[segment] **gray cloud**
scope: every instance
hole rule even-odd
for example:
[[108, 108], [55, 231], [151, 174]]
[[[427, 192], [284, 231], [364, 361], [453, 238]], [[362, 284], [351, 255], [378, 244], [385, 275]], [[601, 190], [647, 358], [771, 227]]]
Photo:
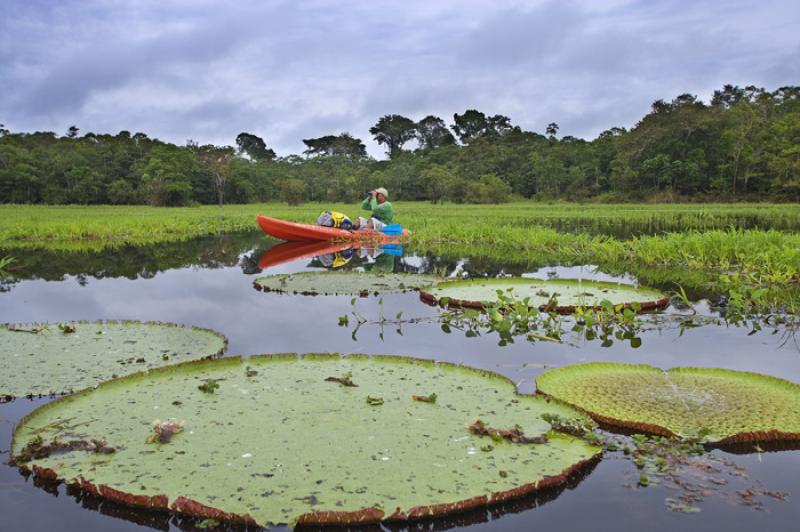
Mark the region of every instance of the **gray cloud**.
[[757, 4], [736, 0], [708, 3], [671, 0], [557, 1], [504, 1], [452, 0], [367, 3], [358, 1], [240, 2], [222, 8], [215, 2], [161, 2], [140, 0], [109, 4], [99, 0], [58, 2], [9, 0], [0, 23], [0, 120], [14, 130], [64, 130], [73, 123], [84, 131], [115, 132], [124, 128], [181, 144], [189, 137], [203, 143], [230, 143], [241, 130], [259, 134], [281, 154], [302, 152], [302, 138], [346, 131], [363, 139], [375, 157], [384, 151], [369, 138], [368, 130], [383, 114], [398, 113], [417, 119], [432, 113], [450, 121], [454, 113], [470, 108], [507, 115], [524, 128], [541, 132], [550, 120], [560, 123], [561, 133], [590, 138], [611, 126], [631, 126], [647, 112], [653, 100], [690, 92], [706, 98], [724, 83], [755, 84], [769, 88], [798, 83], [800, 42], [795, 25], [800, 16], [800, 4], [787, 0], [771, 0]]

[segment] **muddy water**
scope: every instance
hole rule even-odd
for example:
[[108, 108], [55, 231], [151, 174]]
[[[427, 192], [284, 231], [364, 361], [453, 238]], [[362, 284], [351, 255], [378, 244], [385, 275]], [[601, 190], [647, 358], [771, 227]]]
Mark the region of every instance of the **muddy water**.
[[[634, 349], [625, 341], [603, 348], [599, 342], [574, 341], [574, 345], [518, 342], [499, 348], [496, 336], [469, 338], [458, 332], [445, 334], [433, 319], [439, 311], [421, 303], [415, 293], [389, 295], [357, 299], [356, 308], [362, 315], [376, 320], [382, 311], [391, 317], [402, 310], [404, 317], [425, 318], [421, 323], [392, 326], [364, 325], [353, 340], [353, 328], [339, 327], [337, 317], [352, 312], [351, 297], [282, 295], [255, 291], [251, 284], [258, 275], [323, 269], [331, 260], [308, 257], [275, 264], [262, 272], [259, 262], [274, 243], [258, 235], [241, 235], [169, 245], [118, 250], [112, 254], [15, 253], [22, 268], [15, 277], [3, 279], [0, 295], [0, 322], [29, 322], [110, 319], [157, 320], [213, 328], [230, 338], [228, 354], [329, 351], [344, 353], [399, 354], [458, 362], [499, 372], [513, 379], [523, 392], [532, 392], [535, 377], [548, 367], [598, 360], [645, 363], [665, 368], [686, 365], [756, 371], [800, 382], [800, 351], [794, 339], [765, 332], [749, 335], [749, 329], [711, 325], [682, 331], [670, 327], [641, 334], [642, 346]], [[702, 512], [688, 515], [667, 510], [664, 500], [676, 494], [666, 487], [637, 488], [638, 470], [621, 453], [613, 454], [565, 488], [506, 506], [420, 527], [425, 528], [465, 527], [475, 530], [516, 530], [521, 528], [614, 530], [627, 529], [709, 531], [713, 530], [794, 529], [800, 520], [800, 506], [793, 502], [800, 492], [800, 450], [735, 454], [717, 450], [714, 454], [729, 457], [745, 470], [748, 478], [731, 479], [726, 498], [713, 493], [698, 505]], [[0, 530], [92, 530], [191, 529], [193, 523], [163, 515], [138, 512], [67, 493], [64, 487], [36, 486], [12, 467], [0, 466]], [[515, 275], [633, 281], [630, 275], [604, 273], [589, 265], [574, 267], [478, 260], [467, 257], [381, 256], [338, 255], [343, 268], [443, 273], [449, 275]], [[21, 399], [0, 406], [0, 460], [6, 461], [12, 426], [29, 411], [46, 401]], [[755, 485], [789, 494], [787, 502], [763, 497], [763, 511], [741, 505], [735, 493]], [[703, 301], [697, 305], [710, 313]]]

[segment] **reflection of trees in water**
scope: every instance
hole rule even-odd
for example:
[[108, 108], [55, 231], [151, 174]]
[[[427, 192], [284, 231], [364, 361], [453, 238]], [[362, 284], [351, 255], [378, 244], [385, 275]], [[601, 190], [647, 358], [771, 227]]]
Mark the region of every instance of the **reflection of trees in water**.
[[[52, 281], [62, 280], [67, 276], [74, 276], [79, 284], [86, 285], [91, 278], [98, 279], [108, 278], [149, 279], [161, 272], [189, 267], [210, 269], [239, 266], [246, 275], [261, 273], [259, 259], [264, 251], [275, 245], [275, 241], [266, 239], [260, 231], [194, 239], [186, 241], [143, 246], [127, 246], [101, 252], [77, 252], [42, 250], [14, 250], [14, 268], [6, 275], [0, 275], [0, 292], [9, 292], [19, 280], [38, 279]], [[466, 259], [459, 255], [437, 255], [433, 253], [396, 257], [387, 254], [362, 256], [356, 252], [343, 269], [362, 268], [369, 271], [449, 275], [456, 271], [473, 278], [506, 275], [518, 276], [551, 265], [507, 257], [470, 257]], [[709, 279], [706, 272], [677, 272], [673, 270], [654, 269], [638, 273], [637, 278], [643, 284], [669, 292], [675, 291], [679, 282], [692, 300], [711, 299], [713, 295], [705, 287]], [[602, 271], [611, 275], [624, 275], [627, 271], [603, 266]], [[308, 267], [324, 268], [325, 264], [316, 257], [305, 263]]]
[[163, 271], [191, 267], [211, 269], [238, 266], [252, 268], [247, 259], [252, 255], [258, 256], [259, 249], [240, 260], [240, 256], [264, 243], [263, 233], [254, 233], [223, 235], [154, 245], [138, 246], [127, 246], [100, 252], [75, 252], [40, 250], [19, 250], [14, 252], [16, 260], [13, 276], [0, 276], [0, 290], [8, 291], [15, 282], [29, 279], [62, 280], [67, 276], [75, 276], [80, 285], [85, 285], [90, 278], [100, 279], [109, 278], [148, 279]]
[[[559, 486], [543, 489], [537, 492], [485, 508], [480, 508], [463, 512], [458, 514], [405, 524], [399, 523], [358, 527], [358, 530], [389, 530], [393, 532], [408, 531], [431, 532], [479, 524], [495, 520], [505, 515], [521, 513], [544, 505], [555, 500], [566, 491], [574, 489], [593, 472], [600, 460], [594, 460], [568, 477], [565, 483]], [[73, 487], [61, 488], [57, 482], [34, 478], [33, 485], [57, 497], [64, 488], [67, 495], [72, 497], [83, 509], [98, 512], [103, 515], [133, 523], [156, 530], [167, 531], [174, 528], [186, 531], [197, 530], [201, 519], [156, 512], [130, 507], [94, 496]], [[242, 526], [222, 524], [217, 530], [236, 531], [248, 530]], [[296, 530], [331, 530], [331, 528], [301, 527]]]

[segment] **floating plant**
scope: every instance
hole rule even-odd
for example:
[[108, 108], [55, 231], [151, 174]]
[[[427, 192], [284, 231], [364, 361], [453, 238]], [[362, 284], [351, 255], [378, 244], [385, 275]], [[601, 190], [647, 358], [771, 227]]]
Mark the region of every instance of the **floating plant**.
[[59, 394], [94, 386], [105, 380], [173, 363], [222, 354], [228, 342], [223, 336], [210, 330], [159, 323], [126, 322], [74, 322], [58, 324], [12, 324], [0, 325], [0, 374], [6, 377], [0, 383], [0, 397]]
[[605, 300], [616, 306], [620, 305], [627, 307], [634, 305], [643, 310], [665, 307], [670, 302], [670, 297], [654, 289], [630, 285], [607, 282], [569, 279], [544, 280], [528, 278], [492, 278], [488, 279], [462, 280], [441, 282], [431, 286], [420, 288], [420, 296], [424, 301], [449, 305], [478, 308], [494, 304], [498, 298], [498, 292], [511, 294], [516, 298], [527, 301], [529, 307], [562, 313], [572, 313], [578, 308], [600, 308]]
[[[218, 520], [260, 524], [356, 524], [424, 519], [499, 503], [565, 482], [568, 476], [598, 458], [601, 448], [553, 429], [542, 416], [591, 423], [587, 416], [561, 403], [535, 396], [517, 394], [513, 383], [498, 374], [455, 365], [400, 357], [318, 355], [269, 355], [188, 362], [114, 380], [45, 405], [24, 418], [14, 432], [11, 461], [43, 478], [64, 480], [72, 487], [122, 503]], [[102, 442], [102, 446], [78, 444], [51, 455], [44, 446], [72, 440]], [[211, 395], [198, 389], [198, 384], [211, 381], [225, 383]], [[359, 386], [331, 385], [329, 378], [343, 376]], [[435, 392], [436, 402], [413, 400], [414, 396], [431, 398]], [[32, 446], [45, 451], [31, 453]], [[115, 452], [96, 452], [107, 447]]]
[[379, 294], [410, 291], [425, 286], [429, 286], [439, 280], [437, 276], [425, 275], [390, 273], [361, 273], [349, 272], [306, 272], [291, 274], [272, 275], [259, 278], [254, 281], [254, 287], [259, 290], [277, 292], [307, 295], [360, 295]]
[[547, 371], [537, 378], [538, 391], [561, 400], [587, 412], [595, 419], [609, 424], [660, 435], [702, 440], [709, 443], [728, 444], [742, 442], [800, 440], [800, 385], [779, 378], [753, 373], [711, 368], [676, 368], [666, 371], [649, 366], [599, 362], [568, 366]]

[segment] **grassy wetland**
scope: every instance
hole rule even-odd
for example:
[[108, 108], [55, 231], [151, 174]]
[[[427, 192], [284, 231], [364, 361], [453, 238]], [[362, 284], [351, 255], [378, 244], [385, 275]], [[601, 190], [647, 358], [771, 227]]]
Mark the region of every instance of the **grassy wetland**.
[[[414, 232], [407, 245], [417, 253], [479, 257], [504, 257], [515, 261], [568, 265], [595, 264], [609, 271], [629, 273], [669, 289], [704, 289], [719, 293], [737, 292], [753, 310], [797, 314], [800, 285], [800, 208], [795, 204], [595, 204], [518, 202], [504, 205], [435, 205], [419, 202], [396, 202], [397, 221]], [[265, 204], [163, 208], [136, 206], [0, 206], [0, 248], [2, 255], [13, 257], [16, 250], [98, 251], [126, 246], [186, 241], [198, 237], [254, 230], [254, 216], [261, 214], [311, 224], [322, 209], [334, 209], [356, 216], [356, 206], [349, 204], [307, 204], [299, 206]]]

